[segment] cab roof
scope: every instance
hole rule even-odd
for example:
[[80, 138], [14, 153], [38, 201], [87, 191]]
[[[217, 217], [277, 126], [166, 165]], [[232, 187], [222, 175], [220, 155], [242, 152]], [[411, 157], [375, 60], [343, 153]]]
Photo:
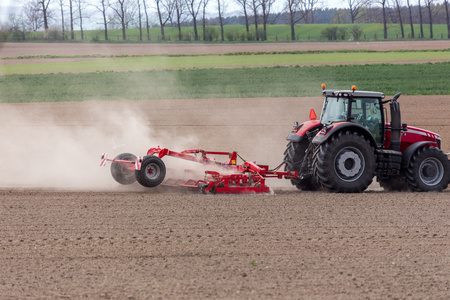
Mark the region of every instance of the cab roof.
[[379, 92], [365, 91], [361, 91], [355, 90], [357, 91], [347, 90], [323, 90], [322, 95], [329, 97], [350, 97], [348, 96], [367, 98], [379, 98], [383, 99], [385, 96], [384, 94]]

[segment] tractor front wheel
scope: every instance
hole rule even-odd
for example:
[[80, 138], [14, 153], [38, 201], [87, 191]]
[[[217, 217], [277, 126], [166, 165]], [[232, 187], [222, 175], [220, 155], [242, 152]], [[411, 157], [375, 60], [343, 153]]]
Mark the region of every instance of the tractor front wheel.
[[412, 190], [422, 192], [428, 192], [441, 191], [447, 188], [450, 180], [450, 168], [447, 156], [438, 148], [429, 146], [421, 147], [415, 152], [410, 161], [406, 174], [406, 178], [409, 186]]
[[375, 175], [376, 165], [374, 150], [368, 141], [362, 136], [354, 132], [344, 131], [336, 134], [328, 140], [319, 146], [319, 148], [315, 153], [314, 165], [315, 173], [320, 184], [329, 190], [335, 192], [356, 193], [364, 191], [372, 182]]
[[142, 162], [140, 170], [136, 170], [135, 173], [136, 180], [142, 185], [146, 187], [155, 187], [162, 183], [165, 177], [166, 171], [165, 165], [163, 161], [159, 157], [153, 156], [146, 156]]
[[136, 160], [136, 156], [130, 153], [122, 153], [115, 157], [115, 160], [129, 161], [131, 163], [126, 163], [113, 161], [111, 165], [111, 173], [113, 178], [119, 183], [123, 185], [128, 185], [134, 183], [136, 180], [133, 166]]
[[[304, 139], [300, 142], [296, 142], [290, 141], [288, 144], [284, 154], [285, 155], [284, 160], [286, 162], [285, 167], [285, 171], [300, 172], [301, 166], [305, 159], [310, 159], [306, 156], [306, 152], [310, 143], [308, 139]], [[308, 190], [312, 191], [318, 189], [318, 184], [313, 176], [308, 176], [304, 178], [290, 178], [291, 183], [301, 190]]]

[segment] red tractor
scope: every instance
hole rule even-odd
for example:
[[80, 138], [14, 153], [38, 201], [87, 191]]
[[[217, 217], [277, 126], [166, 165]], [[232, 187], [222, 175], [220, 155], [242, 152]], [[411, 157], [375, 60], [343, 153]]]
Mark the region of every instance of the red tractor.
[[[400, 105], [397, 101], [401, 93], [396, 94], [392, 99], [384, 100], [384, 94], [379, 92], [359, 91], [354, 87], [350, 90], [326, 90], [323, 84], [323, 94], [325, 98], [320, 120], [316, 120], [315, 112], [311, 109], [310, 120], [300, 124], [296, 123], [287, 137], [289, 142], [285, 151], [285, 171], [298, 172], [299, 176], [290, 178], [293, 185], [302, 190], [315, 190], [321, 187], [334, 192], [356, 193], [364, 191], [372, 182], [375, 175], [382, 188], [391, 191], [411, 190], [423, 192], [441, 191], [447, 188], [450, 180], [450, 164], [447, 155], [441, 149], [441, 139], [438, 134], [422, 129], [409, 126], [401, 121]], [[390, 123], [387, 122], [387, 110], [385, 105], [389, 103], [390, 109]]]

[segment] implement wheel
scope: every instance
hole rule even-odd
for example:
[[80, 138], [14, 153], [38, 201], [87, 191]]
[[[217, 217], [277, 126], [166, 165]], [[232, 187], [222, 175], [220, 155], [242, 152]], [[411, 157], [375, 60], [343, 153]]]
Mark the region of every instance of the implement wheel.
[[376, 168], [376, 161], [374, 151], [369, 142], [362, 136], [355, 132], [345, 131], [338, 133], [319, 146], [319, 150], [315, 152], [315, 170], [319, 183], [324, 187], [333, 192], [356, 193], [364, 191], [372, 182]]
[[438, 148], [429, 146], [425, 146], [418, 149], [412, 157], [406, 173], [406, 178], [409, 186], [413, 191], [426, 192], [441, 191], [447, 188], [450, 180], [450, 168], [447, 156]]
[[144, 159], [141, 165], [141, 169], [135, 171], [135, 176], [137, 181], [142, 185], [146, 187], [155, 187], [162, 183], [165, 177], [166, 171], [165, 165], [163, 161], [158, 157], [150, 155], [144, 158]]
[[136, 158], [136, 156], [130, 153], [122, 153], [115, 157], [116, 160], [130, 161], [130, 164], [117, 162], [112, 162], [111, 167], [111, 173], [113, 178], [119, 183], [123, 185], [128, 185], [134, 183], [136, 180], [132, 165], [134, 165]]

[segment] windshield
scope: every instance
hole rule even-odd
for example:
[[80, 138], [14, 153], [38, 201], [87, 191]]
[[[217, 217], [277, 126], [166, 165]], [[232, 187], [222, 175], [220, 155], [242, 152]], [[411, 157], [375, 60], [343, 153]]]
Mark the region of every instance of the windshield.
[[[383, 118], [379, 100], [378, 98], [353, 98], [351, 109], [351, 114], [349, 117], [350, 122], [357, 123], [367, 129], [373, 136], [378, 144], [382, 144], [384, 136], [383, 133]], [[340, 122], [347, 121], [348, 112], [349, 106], [348, 107], [349, 99], [347, 98], [327, 97], [325, 100], [321, 117], [321, 123], [327, 125], [336, 122]]]
[[334, 122], [341, 122], [347, 120], [348, 102], [348, 98], [341, 98], [327, 97], [325, 100], [324, 105], [322, 110], [321, 121], [322, 124], [330, 124]]

